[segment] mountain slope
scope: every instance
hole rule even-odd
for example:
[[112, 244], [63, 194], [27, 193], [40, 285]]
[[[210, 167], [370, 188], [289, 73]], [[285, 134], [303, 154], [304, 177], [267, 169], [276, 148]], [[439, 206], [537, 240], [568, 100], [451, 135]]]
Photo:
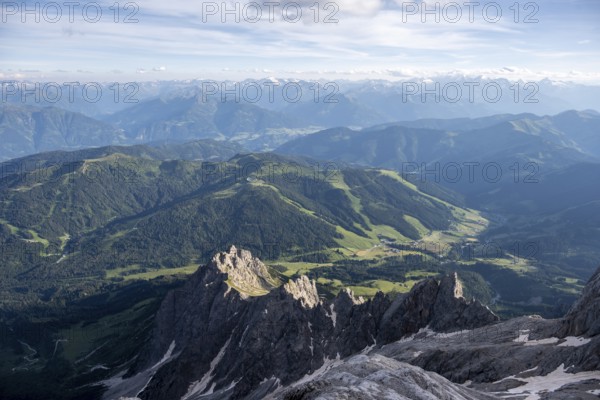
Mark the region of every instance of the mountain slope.
[[428, 168], [433, 170], [437, 162], [441, 164], [435, 181], [450, 184], [453, 179], [442, 176], [442, 169], [451, 163], [478, 163], [482, 164], [493, 162], [501, 165], [505, 176], [511, 177], [509, 169], [516, 161], [523, 165], [528, 162], [535, 162], [540, 168], [555, 169], [580, 162], [597, 160], [591, 155], [582, 153], [576, 148], [562, 145], [549, 138], [523, 131], [520, 125], [511, 120], [480, 129], [464, 131], [449, 131], [406, 127], [398, 125], [357, 131], [346, 128], [338, 128], [327, 130], [293, 140], [278, 148], [277, 152], [284, 154], [299, 155], [332, 161], [338, 161], [376, 167], [383, 167], [403, 171], [413, 171], [421, 169], [421, 163], [425, 163]]
[[0, 161], [25, 155], [44, 151], [60, 149], [69, 149], [121, 143], [124, 138], [121, 131], [110, 125], [93, 119], [82, 114], [66, 111], [55, 107], [39, 108], [31, 106], [3, 105], [0, 109], [0, 139], [3, 143], [0, 153]]
[[[238, 243], [270, 260], [326, 262], [376, 248], [383, 237], [405, 243], [428, 236], [441, 235], [454, 242], [470, 232], [480, 231], [485, 221], [472, 212], [426, 194], [390, 171], [328, 168], [271, 154], [239, 155], [226, 162], [210, 162], [159, 160], [171, 151], [136, 146], [131, 148], [92, 149], [73, 153], [52, 153], [18, 161], [23, 164], [38, 166], [26, 172], [9, 170], [0, 181], [0, 248], [6, 257], [2, 272], [8, 291], [28, 281], [27, 297], [42, 293], [54, 293], [51, 297], [57, 299], [66, 294], [77, 297], [87, 292], [80, 287], [90, 284], [122, 280], [129, 274], [152, 272], [173, 268], [186, 268], [200, 260], [205, 260], [219, 248]], [[80, 280], [68, 285], [63, 282], [73, 279]]]
[[131, 141], [142, 142], [166, 140], [179, 141], [190, 141], [204, 138], [217, 139], [232, 138], [240, 134], [253, 134], [264, 133], [267, 129], [282, 128], [295, 128], [304, 126], [293, 118], [275, 111], [265, 109], [255, 105], [237, 101], [221, 102], [195, 94], [195, 96], [183, 97], [158, 98], [145, 101], [117, 113], [104, 117], [105, 121], [120, 127]]

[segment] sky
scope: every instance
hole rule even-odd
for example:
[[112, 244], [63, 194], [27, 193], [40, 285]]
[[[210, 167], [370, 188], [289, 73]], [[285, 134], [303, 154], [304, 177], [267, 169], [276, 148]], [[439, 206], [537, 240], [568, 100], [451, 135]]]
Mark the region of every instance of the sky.
[[491, 1], [430, 1], [352, 0], [242, 1], [155, 0], [79, 2], [70, 6], [68, 0], [33, 2], [5, 2], [1, 3], [0, 46], [0, 79], [25, 79], [49, 81], [141, 81], [181, 79], [237, 79], [270, 77], [308, 79], [402, 79], [406, 77], [457, 74], [496, 76], [517, 79], [553, 79], [600, 83], [600, 0], [545, 0], [541, 2]]

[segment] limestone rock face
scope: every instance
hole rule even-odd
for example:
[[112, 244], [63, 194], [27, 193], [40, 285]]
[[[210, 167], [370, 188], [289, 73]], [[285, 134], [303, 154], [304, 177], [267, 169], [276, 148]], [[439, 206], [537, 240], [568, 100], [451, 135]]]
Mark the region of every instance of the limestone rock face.
[[228, 275], [228, 284], [239, 291], [243, 295], [256, 295], [265, 294], [275, 287], [275, 284], [266, 265], [265, 265], [258, 259], [253, 257], [249, 251], [245, 250], [239, 250], [233, 245], [229, 251], [220, 253], [214, 256], [208, 268], [215, 268]]
[[463, 296], [463, 289], [456, 273], [444, 277], [440, 282], [436, 299], [433, 309], [434, 316], [430, 326], [433, 330], [446, 332], [477, 328], [497, 321], [500, 319], [486, 307], [476, 300], [470, 303], [465, 300]]
[[320, 400], [361, 399], [368, 400], [391, 399], [428, 400], [434, 399], [451, 400], [489, 400], [497, 398], [453, 383], [438, 375], [407, 364], [379, 355], [355, 355], [342, 363], [333, 363], [330, 369], [316, 374], [307, 381], [296, 386], [277, 391], [267, 399], [290, 400]]
[[301, 276], [298, 280], [294, 281], [290, 281], [283, 286], [284, 290], [288, 293], [295, 299], [300, 301], [304, 307], [309, 308], [315, 308], [320, 301], [315, 282], [310, 280], [305, 276]]
[[435, 279], [431, 278], [417, 284], [407, 295], [397, 298], [383, 316], [381, 329], [379, 331], [379, 341], [385, 343], [395, 340], [405, 335], [418, 332], [419, 329], [427, 326], [436, 331], [447, 332], [478, 328], [498, 321], [500, 319], [494, 313], [478, 301], [468, 302], [462, 297], [462, 286], [456, 273], [443, 277], [439, 284]]

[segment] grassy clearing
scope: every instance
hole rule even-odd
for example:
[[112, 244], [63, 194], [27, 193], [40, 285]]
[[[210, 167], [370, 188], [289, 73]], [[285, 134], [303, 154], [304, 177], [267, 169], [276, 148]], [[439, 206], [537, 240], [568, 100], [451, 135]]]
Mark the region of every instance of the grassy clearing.
[[420, 236], [423, 237], [427, 236], [431, 234], [431, 231], [424, 226], [422, 224], [418, 219], [413, 217], [409, 215], [404, 215], [404, 220], [408, 222], [410, 224], [418, 231]]
[[19, 228], [8, 223], [9, 222], [3, 219], [0, 219], [0, 224], [4, 225], [10, 230], [11, 234], [15, 235], [16, 234], [19, 232]]
[[37, 243], [41, 243], [44, 247], [45, 250], [49, 245], [49, 241], [48, 240], [41, 237], [39, 235], [36, 231], [30, 229], [26, 231], [34, 238], [29, 240]]
[[362, 282], [358, 285], [348, 286], [357, 296], [369, 297], [373, 297], [380, 291], [387, 294], [392, 292], [399, 293], [408, 293], [419, 280], [412, 280], [404, 282], [392, 282], [385, 280], [374, 280], [370, 281]]
[[296, 275], [305, 275], [312, 269], [322, 267], [329, 267], [333, 265], [331, 263], [319, 264], [321, 263], [298, 262], [292, 262], [278, 261], [270, 264], [272, 266], [277, 265], [282, 266], [286, 268], [286, 271], [282, 274], [288, 277]]
[[417, 187], [417, 186], [403, 179], [398, 172], [387, 170], [380, 170], [379, 172], [383, 175], [390, 177], [404, 184], [404, 185], [435, 202], [443, 204], [449, 208], [454, 216], [459, 222], [454, 228], [453, 231], [457, 233], [462, 238], [466, 236], [476, 236], [486, 229], [489, 223], [486, 219], [482, 217], [479, 211], [471, 209], [458, 207], [421, 191]]
[[198, 269], [198, 264], [190, 264], [182, 267], [174, 268], [155, 269], [146, 271], [141, 271], [141, 267], [137, 264], [129, 266], [105, 271], [105, 276], [107, 279], [122, 278], [126, 281], [133, 280], [149, 280], [164, 276], [168, 276], [180, 274], [191, 275]]
[[489, 263], [513, 270], [521, 275], [528, 273], [532, 273], [537, 271], [537, 268], [530, 264], [529, 260], [520, 258], [516, 258], [510, 255], [506, 258], [475, 258], [474, 261], [476, 262]]

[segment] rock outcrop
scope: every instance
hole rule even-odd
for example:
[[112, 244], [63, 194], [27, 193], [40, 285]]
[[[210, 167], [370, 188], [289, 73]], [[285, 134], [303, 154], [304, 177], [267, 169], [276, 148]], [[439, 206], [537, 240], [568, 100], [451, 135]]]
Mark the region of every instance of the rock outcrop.
[[369, 300], [358, 298], [349, 290], [343, 290], [331, 301], [320, 299], [314, 282], [303, 276], [277, 287], [278, 281], [264, 264], [248, 252], [232, 247], [229, 251], [217, 254], [207, 266], [199, 268], [183, 288], [168, 294], [156, 316], [156, 325], [151, 339], [121, 384], [123, 390], [110, 390], [122, 396], [136, 396], [142, 400], [212, 398], [242, 399], [262, 399], [278, 387], [289, 385], [320, 369], [330, 360], [339, 360], [370, 348], [397, 340], [430, 326], [446, 330], [483, 326], [498, 319], [491, 311], [477, 303], [468, 303], [461, 295], [460, 283], [455, 275], [443, 279], [441, 283], [432, 278], [420, 283], [409, 293], [393, 301], [381, 293]]
[[233, 245], [228, 252], [223, 252], [216, 255], [209, 266], [209, 268], [215, 268], [228, 276], [227, 284], [235, 289], [244, 297], [266, 294], [276, 286], [276, 282], [271, 275], [266, 265], [256, 258], [247, 250], [239, 250]]
[[384, 314], [378, 337], [379, 343], [388, 343], [401, 337], [416, 332], [420, 329], [427, 326], [436, 331], [446, 332], [478, 328], [495, 322], [500, 319], [486, 307], [477, 301], [467, 302], [462, 295], [462, 286], [456, 273], [443, 277], [439, 283], [434, 279], [428, 279], [417, 284], [407, 295], [398, 297]]
[[283, 287], [285, 291], [291, 295], [294, 299], [299, 300], [304, 307], [309, 308], [313, 308], [317, 306], [320, 301], [315, 282], [310, 280], [305, 276], [301, 276], [300, 278], [294, 281], [293, 280], [286, 283]]
[[320, 400], [361, 399], [368, 400], [391, 399], [428, 400], [434, 399], [445, 400], [491, 400], [497, 398], [453, 383], [438, 375], [378, 354], [368, 356], [364, 355], [353, 356], [344, 362], [331, 364], [327, 370], [317, 372], [303, 382], [288, 388], [280, 390], [267, 397], [267, 399], [288, 400]]
[[[472, 388], [487, 392], [510, 394], [529, 398], [552, 399], [597, 399], [600, 392], [600, 336], [598, 330], [600, 287], [600, 269], [588, 282], [581, 298], [563, 319], [549, 320], [534, 316], [517, 318], [479, 328], [449, 333], [442, 333], [425, 330], [404, 340], [393, 342], [373, 352], [435, 372], [456, 383], [469, 383]], [[453, 311], [448, 313], [454, 321], [459, 321]], [[472, 312], [466, 309], [463, 315], [472, 316]], [[447, 310], [460, 310], [459, 306]], [[440, 299], [449, 299], [444, 294]]]
[[471, 329], [490, 324], [499, 320], [492, 312], [478, 301], [467, 302], [463, 296], [463, 288], [456, 272], [441, 279], [433, 310], [434, 317], [429, 326], [436, 331], [447, 332]]

